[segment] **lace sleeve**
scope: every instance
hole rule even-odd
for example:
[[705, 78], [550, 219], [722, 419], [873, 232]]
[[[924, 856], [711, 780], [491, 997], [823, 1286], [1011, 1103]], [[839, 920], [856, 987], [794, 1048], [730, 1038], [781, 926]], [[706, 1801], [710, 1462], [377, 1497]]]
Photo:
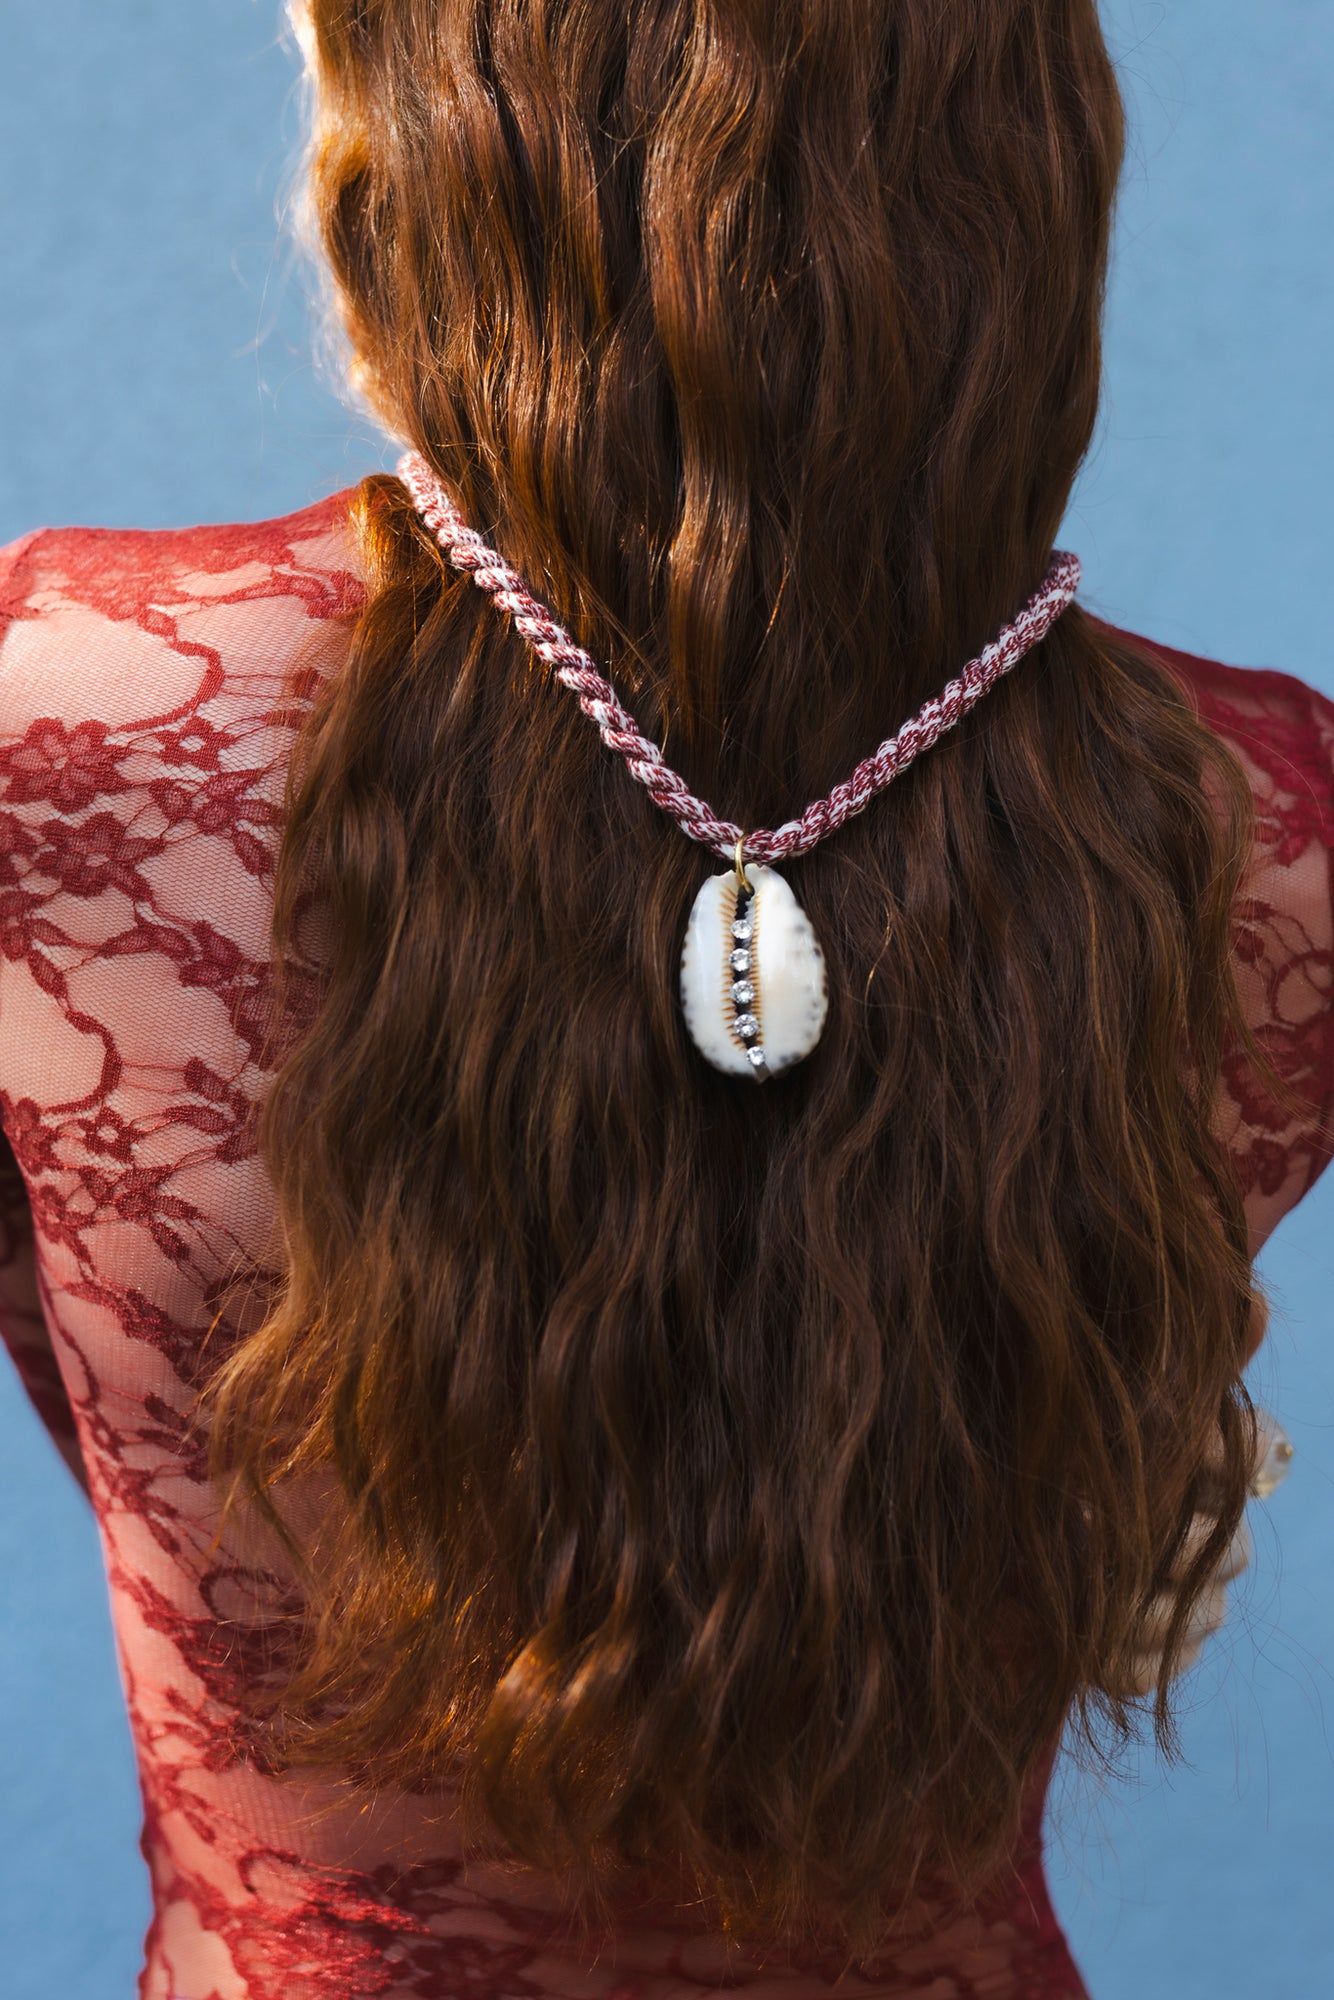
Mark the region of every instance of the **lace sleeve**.
[[1235, 926], [1235, 955], [1243, 1004], [1259, 1041], [1299, 1100], [1295, 1109], [1277, 1104], [1238, 1048], [1225, 1061], [1222, 1120], [1251, 1218], [1253, 1252], [1257, 1252], [1276, 1225], [1308, 1192], [1334, 1155], [1334, 703], [1299, 677], [1271, 669], [1236, 668], [1153, 647], [1194, 695], [1197, 713], [1230, 743], [1248, 773], [1256, 808], [1256, 842]]

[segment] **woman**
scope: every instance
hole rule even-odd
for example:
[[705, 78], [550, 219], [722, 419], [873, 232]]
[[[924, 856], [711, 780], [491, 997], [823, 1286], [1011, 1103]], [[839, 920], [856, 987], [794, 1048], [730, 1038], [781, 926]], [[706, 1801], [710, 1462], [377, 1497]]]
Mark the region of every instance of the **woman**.
[[[40, 532], [6, 551], [0, 660], [8, 1340], [97, 1507], [141, 1769], [154, 1904], [142, 2000], [335, 1995], [666, 1996], [731, 1982], [800, 1999], [837, 1975], [876, 1995], [1073, 1996], [1083, 1990], [1045, 1895], [1038, 1838], [1057, 1736], [1114, 1745], [1146, 1710], [1171, 1749], [1174, 1680], [1217, 1611], [1261, 1445], [1240, 1378], [1264, 1319], [1252, 1258], [1330, 1158], [1334, 707], [1296, 679], [1189, 659], [1092, 619], [1051, 547], [1097, 412], [1100, 307], [1122, 119], [1092, 0], [904, 0], [882, 17], [848, 0], [656, 0], [656, 4], [310, 0], [300, 23], [315, 89], [310, 189], [360, 392], [412, 458], [287, 520], [159, 534]], [[686, 924], [709, 978], [678, 971]]]

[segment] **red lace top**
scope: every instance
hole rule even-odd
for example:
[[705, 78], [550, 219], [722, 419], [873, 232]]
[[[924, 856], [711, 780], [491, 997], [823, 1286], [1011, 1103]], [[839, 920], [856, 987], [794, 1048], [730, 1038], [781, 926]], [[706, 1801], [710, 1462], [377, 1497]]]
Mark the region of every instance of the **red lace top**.
[[[0, 1327], [33, 1400], [96, 1509], [144, 1797], [143, 1845], [155, 1898], [139, 2000], [512, 1999], [653, 2000], [716, 1988], [725, 1967], [718, 1939], [680, 1913], [654, 1908], [591, 1956], [565, 1940], [540, 1877], [490, 1861], [465, 1867], [449, 1834], [448, 1801], [382, 1796], [370, 1811], [336, 1782], [272, 1778], [248, 1755], [237, 1697], [247, 1674], [246, 1620], [278, 1579], [217, 1539], [215, 1500], [185, 1428], [215, 1288], [237, 1252], [260, 1255], [273, 1214], [252, 1138], [278, 806], [294, 718], [281, 682], [298, 657], [316, 673], [336, 669], [362, 592], [343, 494], [281, 521], [171, 532], [43, 531], [0, 554]], [[1285, 1121], [1237, 1068], [1227, 1074], [1228, 1108], [1256, 1246], [1311, 1185], [1334, 1150], [1331, 855], [1334, 851], [1334, 705], [1295, 678], [1164, 654], [1247, 763], [1261, 811], [1261, 845], [1236, 940], [1249, 1006], [1283, 1070], [1309, 1100], [1309, 1114]], [[947, 2000], [1072, 2000], [1084, 1991], [1046, 1898], [1035, 1795], [1013, 1872], [965, 1918], [945, 1923], [928, 1909], [881, 1960], [848, 1975], [845, 1991]], [[752, 1954], [727, 1969], [758, 2000], [801, 2000], [825, 1989], [839, 1967], [819, 1954]]]

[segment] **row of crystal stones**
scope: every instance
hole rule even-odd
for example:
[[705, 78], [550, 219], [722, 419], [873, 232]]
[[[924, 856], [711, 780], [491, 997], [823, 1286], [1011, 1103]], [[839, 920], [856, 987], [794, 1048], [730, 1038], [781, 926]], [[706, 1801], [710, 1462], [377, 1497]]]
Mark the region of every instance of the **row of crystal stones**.
[[731, 995], [734, 1011], [732, 1023], [733, 1033], [746, 1049], [748, 1061], [758, 1076], [765, 1073], [766, 1061], [760, 1038], [760, 1022], [753, 1010], [756, 995], [752, 972], [752, 951], [754, 934], [753, 891], [739, 886], [731, 928], [733, 941], [729, 962], [732, 974]]

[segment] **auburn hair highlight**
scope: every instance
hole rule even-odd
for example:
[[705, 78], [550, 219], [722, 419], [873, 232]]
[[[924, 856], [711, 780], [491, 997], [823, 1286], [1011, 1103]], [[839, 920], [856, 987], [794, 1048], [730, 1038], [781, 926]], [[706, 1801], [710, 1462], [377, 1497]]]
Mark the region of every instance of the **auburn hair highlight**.
[[[345, 660], [318, 692], [292, 761], [273, 912], [280, 1055], [261, 1121], [284, 1258], [263, 1322], [225, 1353], [206, 1400], [215, 1472], [282, 1522], [288, 1483], [312, 1474], [338, 1499], [306, 1559], [298, 1644], [261, 1707], [279, 1765], [340, 1764], [361, 1784], [460, 1785], [463, 1812], [600, 1911], [623, 1878], [681, 1879], [739, 1933], [837, 1935], [865, 1951], [926, 1879], [968, 1893], [1005, 1862], [1025, 1793], [1068, 1721], [1091, 1748], [1136, 1727], [1125, 1675], [1198, 1506], [1218, 1516], [1188, 1565], [1152, 1711], [1172, 1747], [1171, 1675], [1191, 1613], [1241, 1518], [1256, 1438], [1241, 1374], [1256, 1304], [1243, 1203], [1214, 1121], [1222, 1055], [1236, 1036], [1263, 1069], [1231, 972], [1231, 920], [1253, 833], [1246, 776], [1163, 664], [1078, 608], [860, 818], [790, 868], [830, 963], [829, 1023], [811, 1058], [762, 1089], [708, 1071], [684, 1034], [675, 977], [688, 905], [713, 860], [658, 813], [511, 628], [443, 559], [394, 478], [374, 476], [354, 506], [370, 587]], [[1122, 108], [1093, 0], [327, 0], [305, 0], [302, 28], [316, 84], [308, 185], [360, 391], [591, 652], [691, 787], [746, 825], [775, 825], [840, 777], [990, 639], [1040, 580], [1097, 416], [1104, 270], [1122, 146]]]

